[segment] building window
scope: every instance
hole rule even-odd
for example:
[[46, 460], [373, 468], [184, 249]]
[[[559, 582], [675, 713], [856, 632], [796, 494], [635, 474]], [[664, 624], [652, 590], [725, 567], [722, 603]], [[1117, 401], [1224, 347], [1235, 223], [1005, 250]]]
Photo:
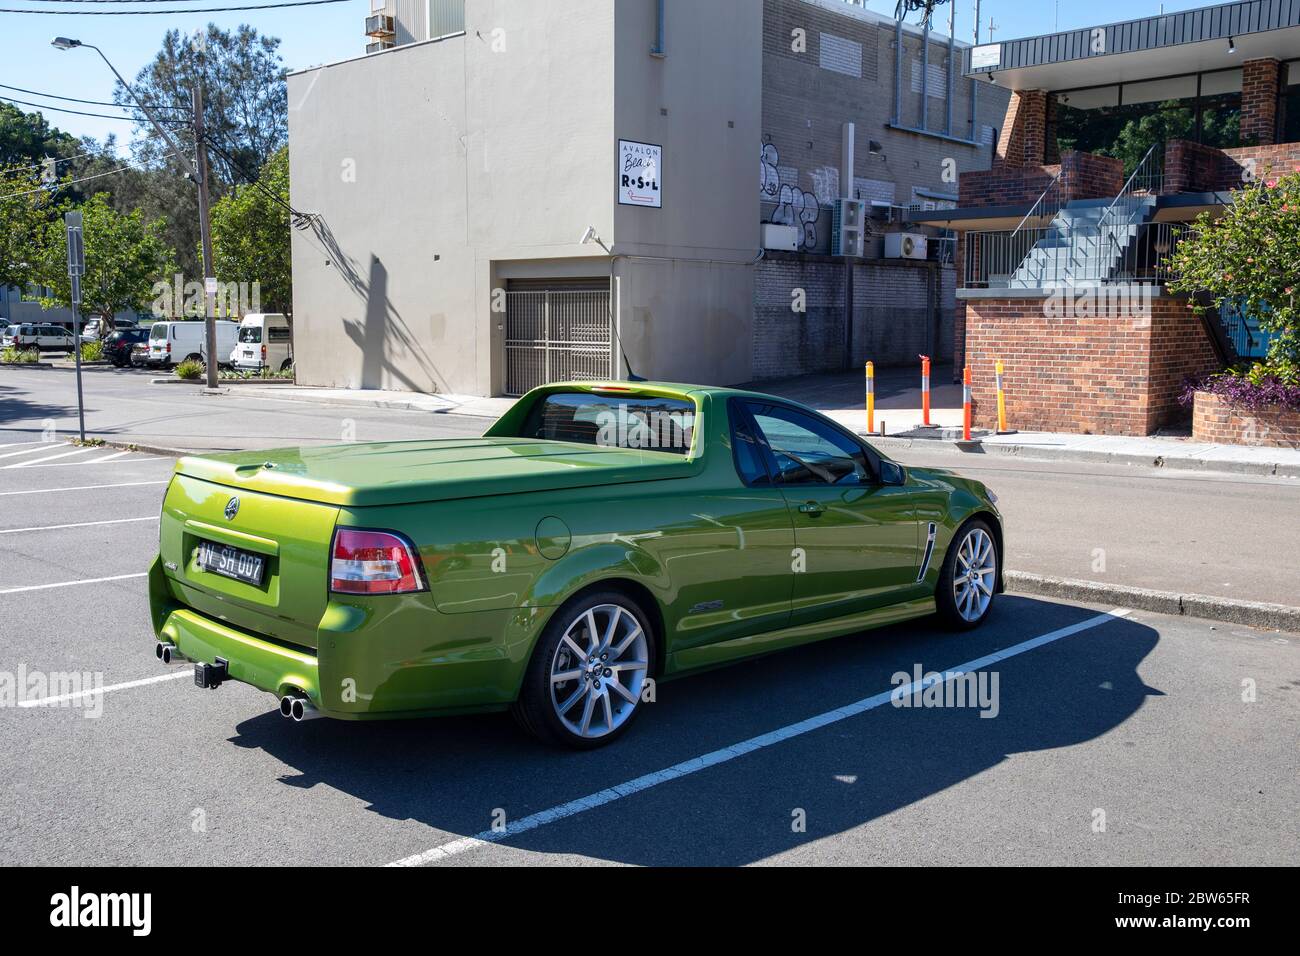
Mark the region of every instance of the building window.
[[1230, 148], [1240, 145], [1242, 71], [1237, 69], [1134, 83], [1059, 92], [1055, 96], [1057, 140], [1062, 150], [1072, 149], [1120, 158], [1130, 174], [1152, 146], [1174, 139], [1184, 139], [1219, 148]]
[[465, 32], [465, 0], [428, 0], [428, 39], [434, 39]]

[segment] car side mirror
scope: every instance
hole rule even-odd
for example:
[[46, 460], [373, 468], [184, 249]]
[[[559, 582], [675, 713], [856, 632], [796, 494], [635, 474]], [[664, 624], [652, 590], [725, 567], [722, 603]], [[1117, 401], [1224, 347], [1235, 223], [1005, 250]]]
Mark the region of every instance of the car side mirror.
[[879, 464], [880, 472], [880, 484], [887, 486], [903, 486], [907, 480], [903, 467], [893, 462], [882, 459]]

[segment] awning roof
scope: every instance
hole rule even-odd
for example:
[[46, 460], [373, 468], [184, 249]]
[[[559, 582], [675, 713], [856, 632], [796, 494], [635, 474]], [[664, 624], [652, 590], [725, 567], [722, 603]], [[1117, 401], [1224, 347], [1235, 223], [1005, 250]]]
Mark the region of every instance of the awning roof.
[[[968, 76], [984, 78], [993, 73], [998, 84], [1011, 89], [1039, 89], [1055, 91], [1235, 68], [1248, 59], [1274, 57], [1286, 61], [1300, 56], [1300, 0], [1243, 0], [1231, 3], [1042, 36], [1017, 39], [975, 47], [970, 53]], [[1093, 52], [1095, 36], [1100, 38], [1102, 52]]]

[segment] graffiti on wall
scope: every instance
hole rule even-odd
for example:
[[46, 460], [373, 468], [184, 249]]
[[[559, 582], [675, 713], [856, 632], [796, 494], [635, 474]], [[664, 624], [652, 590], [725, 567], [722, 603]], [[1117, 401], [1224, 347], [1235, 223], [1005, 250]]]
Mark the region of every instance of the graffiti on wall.
[[799, 230], [798, 247], [807, 249], [815, 247], [817, 243], [817, 224], [820, 208], [817, 196], [794, 185], [781, 184], [779, 170], [779, 152], [773, 143], [765, 142], [762, 147], [761, 157], [760, 188], [763, 201], [774, 204], [770, 222], [796, 226]]

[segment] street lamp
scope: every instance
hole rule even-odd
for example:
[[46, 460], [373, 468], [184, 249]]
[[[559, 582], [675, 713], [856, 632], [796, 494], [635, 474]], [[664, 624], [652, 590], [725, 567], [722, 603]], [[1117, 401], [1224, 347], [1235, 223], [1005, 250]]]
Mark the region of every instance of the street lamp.
[[193, 124], [197, 156], [192, 160], [184, 154], [175, 140], [139, 99], [130, 85], [98, 46], [67, 37], [54, 37], [50, 43], [54, 48], [65, 51], [81, 47], [90, 48], [96, 52], [113, 73], [139, 111], [143, 114], [174, 154], [182, 157], [188, 165], [190, 177], [199, 188], [199, 215], [204, 277], [205, 281], [206, 327], [205, 333], [207, 357], [206, 367], [207, 387], [214, 390], [217, 386], [217, 368], [219, 361], [216, 345], [215, 314], [212, 298], [215, 293], [215, 279], [213, 275], [206, 151], [203, 127], [201, 78], [197, 81], [193, 97]]

